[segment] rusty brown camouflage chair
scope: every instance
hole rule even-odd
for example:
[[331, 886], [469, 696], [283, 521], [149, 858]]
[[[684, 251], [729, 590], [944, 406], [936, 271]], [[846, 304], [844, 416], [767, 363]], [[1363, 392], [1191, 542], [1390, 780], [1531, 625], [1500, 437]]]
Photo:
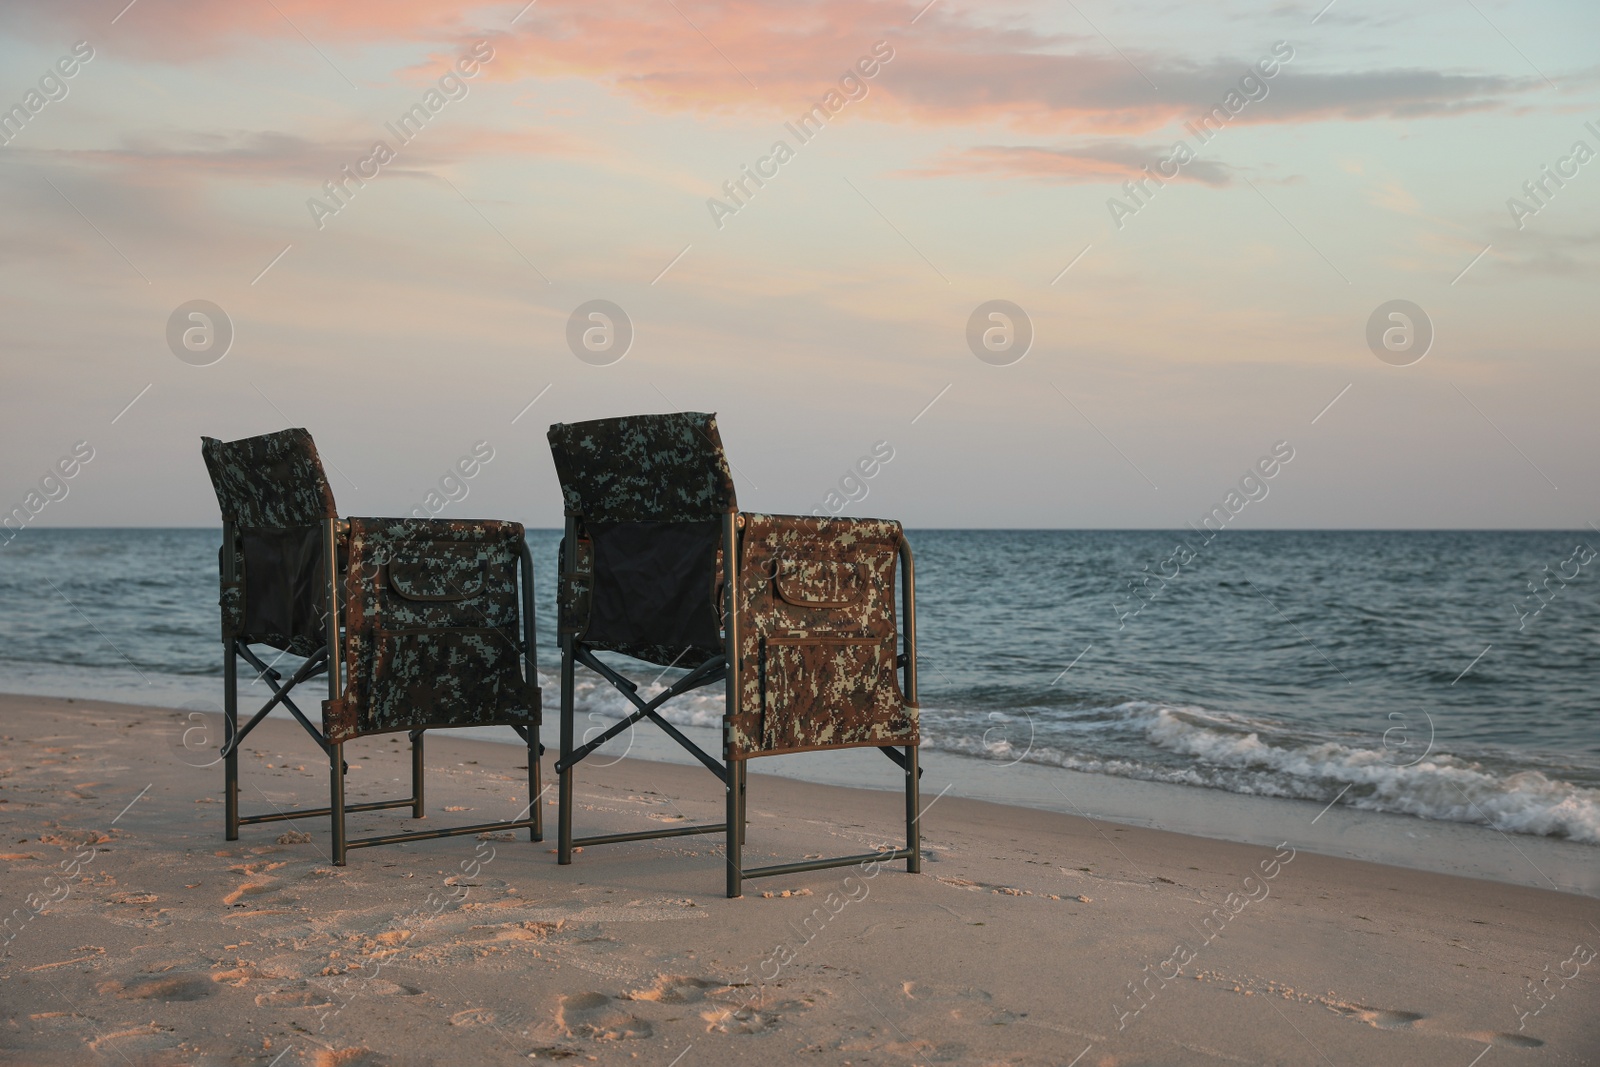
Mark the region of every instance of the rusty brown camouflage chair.
[[[911, 550], [897, 521], [741, 514], [713, 414], [682, 412], [552, 425], [548, 436], [566, 508], [558, 581], [561, 653], [561, 746], [559, 762], [559, 863], [570, 863], [576, 846], [712, 833], [726, 834], [727, 895], [740, 897], [743, 879], [905, 859], [908, 872], [920, 871], [914, 581]], [[742, 868], [747, 762], [765, 755], [876, 746], [904, 770], [907, 846], [884, 852]], [[647, 717], [724, 782], [726, 805], [724, 822], [574, 838], [572, 830], [575, 768], [600, 746]], [[661, 715], [661, 706], [678, 695], [720, 682], [726, 686], [722, 759], [713, 759]], [[586, 743], [574, 744], [574, 671], [580, 663], [610, 683], [635, 707], [632, 713]], [[689, 671], [647, 701], [616, 667], [596, 657], [603, 650]], [[898, 563], [904, 623], [898, 627], [894, 587]]]
[[[236, 841], [240, 826], [322, 815], [331, 816], [332, 861], [342, 866], [350, 848], [528, 827], [532, 841], [542, 840], [539, 755], [540, 692], [537, 684], [531, 559], [520, 523], [498, 521], [339, 517], [312, 438], [305, 429], [292, 429], [231, 442], [202, 437], [202, 452], [223, 516], [220, 562], [226, 734], [224, 741], [226, 837]], [[424, 817], [424, 732], [430, 728], [509, 725], [527, 744], [530, 806], [511, 821], [346, 839], [346, 813], [410, 807], [416, 820]], [[330, 766], [330, 807], [239, 815], [239, 746], [274, 707], [285, 707], [327, 755]], [[346, 805], [344, 744], [359, 737], [404, 730], [411, 741], [412, 796], [402, 799]], [[238, 662], [242, 658], [273, 691], [272, 698], [241, 728], [238, 721]], [[319, 731], [290, 695], [297, 685], [325, 672], [329, 680]], [[304, 659], [286, 679], [274, 666], [285, 654]], [[277, 659], [267, 663], [251, 645], [278, 649]]]

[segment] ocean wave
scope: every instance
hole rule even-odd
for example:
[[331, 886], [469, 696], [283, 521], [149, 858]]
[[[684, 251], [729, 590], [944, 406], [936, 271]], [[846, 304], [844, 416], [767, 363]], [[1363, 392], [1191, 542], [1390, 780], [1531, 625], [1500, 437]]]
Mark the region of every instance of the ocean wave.
[[938, 735], [924, 726], [925, 744], [937, 749], [990, 760], [1039, 764], [1085, 772], [1220, 789], [1234, 793], [1340, 803], [1357, 809], [1484, 825], [1506, 832], [1566, 838], [1578, 842], [1600, 845], [1600, 791], [1568, 782], [1537, 769], [1494, 768], [1485, 762], [1436, 751], [1406, 759], [1375, 742], [1371, 747], [1329, 737], [1318, 737], [1259, 719], [1216, 713], [1200, 707], [1131, 702], [1104, 709], [1141, 736], [1151, 750], [1145, 755], [1089, 752], [1034, 738], [1019, 744], [1009, 736]]

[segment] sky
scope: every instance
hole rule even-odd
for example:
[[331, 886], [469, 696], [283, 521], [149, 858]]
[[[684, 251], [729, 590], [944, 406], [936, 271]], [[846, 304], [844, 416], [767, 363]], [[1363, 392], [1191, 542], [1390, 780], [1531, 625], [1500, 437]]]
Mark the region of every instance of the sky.
[[[551, 423], [671, 409], [716, 411], [744, 510], [889, 516], [920, 527], [1183, 528], [1239, 492], [1232, 528], [1600, 527], [1597, 327], [1600, 323], [1600, 7], [1574, 2], [1273, 3], [668, 0], [560, 2], [64, 0], [6, 3], [0, 16], [0, 509], [36, 526], [211, 525], [219, 521], [198, 440], [310, 428], [343, 514], [490, 517], [558, 527], [562, 509], [544, 433]], [[472, 453], [491, 456], [468, 481], [450, 475]]]

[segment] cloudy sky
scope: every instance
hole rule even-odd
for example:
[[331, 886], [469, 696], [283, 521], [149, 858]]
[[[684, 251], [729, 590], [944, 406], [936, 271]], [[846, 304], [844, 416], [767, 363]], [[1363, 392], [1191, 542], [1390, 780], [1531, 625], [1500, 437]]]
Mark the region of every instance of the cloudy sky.
[[[915, 526], [1179, 527], [1198, 518], [1280, 441], [1294, 450], [1240, 527], [1580, 527], [1600, 520], [1597, 328], [1600, 324], [1600, 8], [1573, 2], [1274, 3], [663, 0], [470, 4], [396, 0], [41, 0], [0, 9], [0, 315], [6, 388], [0, 392], [0, 511], [16, 507], [80, 440], [95, 454], [33, 521], [40, 525], [207, 525], [218, 521], [198, 442], [304, 425], [315, 435], [345, 514], [408, 514], [479, 441], [494, 457], [444, 513], [559, 525], [560, 505], [543, 433], [551, 422], [676, 408], [717, 411], [745, 509], [889, 515]], [[894, 455], [862, 484], [846, 476], [873, 449]], [[626, 315], [589, 318], [596, 299]]]

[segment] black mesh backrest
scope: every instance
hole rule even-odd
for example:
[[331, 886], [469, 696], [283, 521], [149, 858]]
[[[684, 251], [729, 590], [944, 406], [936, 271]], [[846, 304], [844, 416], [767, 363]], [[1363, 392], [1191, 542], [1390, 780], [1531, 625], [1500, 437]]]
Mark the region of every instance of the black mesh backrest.
[[335, 503], [310, 433], [301, 427], [230, 442], [202, 437], [202, 452], [224, 518], [243, 528], [307, 526], [337, 515]]
[[734, 488], [713, 413], [679, 412], [629, 416], [550, 426], [548, 436], [567, 511], [591, 522], [689, 522], [716, 519], [736, 505]]

